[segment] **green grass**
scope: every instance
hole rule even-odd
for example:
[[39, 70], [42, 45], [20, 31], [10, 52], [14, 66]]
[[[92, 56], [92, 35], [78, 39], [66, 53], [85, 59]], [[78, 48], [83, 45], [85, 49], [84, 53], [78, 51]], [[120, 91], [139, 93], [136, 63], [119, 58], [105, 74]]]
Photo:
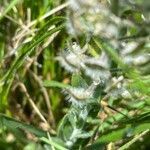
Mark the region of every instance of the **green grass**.
[[[149, 36], [150, 33], [149, 26], [150, 19], [148, 6], [150, 6], [149, 2], [141, 0], [136, 0], [134, 4], [129, 1], [125, 2], [121, 2], [121, 0], [105, 0], [101, 3], [108, 7], [109, 15], [101, 13], [101, 15], [96, 14], [92, 15], [92, 10], [89, 17], [89, 8], [93, 7], [95, 0], [92, 5], [79, 3], [79, 10], [75, 12], [69, 5], [69, 1], [65, 1], [41, 0], [37, 1], [25, 0], [1, 0], [0, 3], [0, 149], [9, 150], [22, 149], [26, 150], [45, 149], [59, 150], [76, 149], [98, 149], [101, 147], [105, 149], [131, 149], [135, 150], [149, 147], [150, 113], [150, 92], [149, 59], [143, 63], [141, 59], [136, 59], [140, 56], [146, 55], [146, 60], [150, 53]], [[103, 51], [108, 57], [109, 67], [106, 69], [98, 64], [98, 57], [103, 55]], [[122, 54], [124, 44], [129, 44], [132, 43], [137, 45], [129, 54]], [[109, 71], [112, 76], [99, 83], [98, 79], [99, 75], [99, 71], [102, 73]], [[74, 51], [73, 42], [76, 42], [82, 49], [86, 48], [86, 52]], [[130, 96], [117, 90], [119, 84], [130, 93]], [[62, 57], [68, 66], [73, 69], [73, 73], [68, 71], [69, 69], [61, 63], [60, 57]], [[124, 62], [127, 57], [134, 60], [133, 64]], [[93, 77], [86, 72], [90, 68], [95, 76]], [[86, 96], [86, 92], [91, 92], [94, 89], [92, 97]], [[75, 35], [70, 33], [72, 27], [75, 31]], [[70, 60], [65, 57], [70, 55], [74, 56]], [[72, 99], [69, 102], [69, 97], [75, 100], [71, 104]], [[92, 64], [88, 58], [93, 59]], [[123, 77], [122, 81], [116, 81]], [[118, 96], [119, 94], [123, 94], [126, 96]], [[84, 65], [79, 66], [82, 61]], [[99, 31], [96, 30], [102, 28], [104, 29]], [[106, 63], [104, 58], [103, 63]], [[69, 29], [69, 23], [71, 24]]]

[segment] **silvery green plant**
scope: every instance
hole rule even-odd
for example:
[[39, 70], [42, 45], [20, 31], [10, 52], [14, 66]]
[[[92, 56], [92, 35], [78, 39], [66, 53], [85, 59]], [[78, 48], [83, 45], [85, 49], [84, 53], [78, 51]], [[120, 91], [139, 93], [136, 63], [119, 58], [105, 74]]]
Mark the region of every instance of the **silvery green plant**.
[[[134, 27], [138, 31], [138, 25], [130, 20], [126, 18], [120, 17], [113, 13], [110, 8], [109, 3], [100, 3], [96, 0], [92, 1], [92, 0], [87, 1], [81, 0], [70, 0], [70, 8], [68, 11], [68, 18], [67, 25], [68, 33], [76, 39], [76, 42], [70, 42], [65, 50], [60, 53], [56, 58], [60, 63], [68, 72], [72, 74], [71, 86], [64, 88], [63, 91], [66, 96], [66, 98], [71, 104], [70, 110], [63, 119], [60, 125], [59, 130], [59, 135], [63, 140], [68, 148], [73, 149], [79, 148], [81, 145], [83, 146], [88, 143], [94, 134], [93, 127], [88, 121], [89, 118], [96, 118], [98, 113], [101, 108], [100, 103], [101, 99], [106, 100], [110, 98], [114, 101], [118, 99], [122, 99], [128, 101], [132, 101], [134, 97], [140, 97], [138, 91], [134, 90], [130, 91], [129, 87], [132, 80], [125, 73], [123, 69], [133, 67], [138, 69], [138, 73], [147, 75], [148, 70], [149, 66], [150, 54], [147, 50], [149, 46], [148, 42], [149, 38], [145, 39], [127, 40], [123, 40], [119, 38], [121, 33], [120, 33], [123, 28], [129, 29]], [[101, 51], [96, 57], [88, 53], [90, 52], [89, 48], [91, 39], [98, 39], [97, 41], [101, 43], [105, 42], [113, 48], [118, 50], [115, 52], [106, 51], [107, 47], [100, 48]], [[113, 61], [112, 57], [117, 55], [112, 55], [116, 53], [121, 61], [122, 67], [120, 72], [114, 75], [112, 71], [114, 69], [118, 69], [119, 64], [113, 65]], [[87, 41], [84, 46], [81, 46], [78, 37], [81, 35], [85, 35]], [[142, 46], [143, 51], [141, 51], [140, 46]], [[144, 69], [142, 65], [146, 64]]]

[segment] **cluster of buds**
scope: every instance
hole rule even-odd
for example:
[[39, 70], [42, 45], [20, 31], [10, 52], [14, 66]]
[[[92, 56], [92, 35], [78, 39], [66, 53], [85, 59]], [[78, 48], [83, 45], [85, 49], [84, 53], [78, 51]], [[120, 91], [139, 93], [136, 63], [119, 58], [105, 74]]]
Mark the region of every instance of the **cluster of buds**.
[[106, 2], [99, 2], [96, 0], [93, 1], [91, 0], [86, 1], [82, 0], [70, 0], [70, 9], [68, 13], [68, 21], [67, 25], [69, 33], [76, 36], [76, 35], [85, 34], [97, 36], [100, 36], [107, 39], [112, 40], [112, 43], [115, 43], [114, 40], [117, 40], [119, 35], [119, 28], [117, 27], [128, 25], [128, 26], [132, 26], [133, 24], [128, 20], [122, 19], [113, 14], [110, 9]]
[[101, 52], [103, 53], [98, 57], [94, 58], [95, 57], [91, 57], [87, 55], [86, 56], [86, 51], [83, 47], [83, 49], [76, 43], [74, 43], [71, 47], [71, 48], [63, 52], [56, 58], [64, 68], [68, 71], [74, 73], [72, 72], [77, 72], [82, 71], [94, 81], [101, 80], [102, 82], [108, 80], [110, 77], [109, 67], [109, 63], [108, 58], [105, 52]]

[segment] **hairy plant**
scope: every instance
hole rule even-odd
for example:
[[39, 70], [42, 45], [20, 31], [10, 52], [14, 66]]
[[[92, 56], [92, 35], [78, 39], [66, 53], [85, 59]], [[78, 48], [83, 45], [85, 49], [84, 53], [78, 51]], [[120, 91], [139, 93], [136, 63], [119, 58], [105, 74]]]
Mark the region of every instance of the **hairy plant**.
[[[26, 25], [20, 23], [14, 34], [14, 39], [12, 44], [13, 50], [9, 47], [3, 60], [3, 53], [1, 53], [0, 62], [2, 62], [2, 67], [0, 83], [0, 109], [3, 113], [10, 104], [7, 99], [18, 99], [20, 93], [23, 102], [20, 103], [22, 107], [21, 112], [25, 110], [25, 106], [31, 111], [29, 122], [43, 127], [46, 131], [39, 129], [8, 117], [0, 113], [0, 133], [6, 133], [8, 129], [16, 134], [17, 139], [21, 138], [22, 143], [29, 143], [24, 149], [38, 146], [42, 149], [62, 150], [73, 149], [118, 149], [122, 150], [127, 149], [147, 148], [149, 146], [150, 112], [149, 110], [150, 106], [150, 75], [150, 44], [149, 27], [150, 23], [149, 2], [144, 2], [141, 0], [129, 0], [125, 1], [117, 0], [68, 0], [67, 2], [31, 22]], [[14, 7], [18, 1], [14, 0], [4, 12], [0, 16], [0, 21], [6, 17], [14, 22], [17, 17], [14, 14], [13, 18], [6, 15], [12, 8], [16, 11]], [[51, 89], [47, 90], [50, 87], [60, 88], [65, 97], [63, 101], [59, 94]], [[24, 142], [24, 137], [28, 132], [34, 134], [33, 143], [29, 142], [29, 138]], [[57, 16], [53, 13], [67, 7], [65, 16]], [[42, 104], [44, 98], [48, 113], [45, 110], [45, 105]], [[58, 61], [64, 70], [60, 70], [58, 66]], [[9, 60], [8, 65], [9, 69], [7, 71], [6, 60]], [[34, 118], [35, 114], [39, 117], [40, 121], [36, 118]], [[51, 2], [51, 6], [56, 5], [55, 2]], [[60, 121], [61, 115], [65, 112], [64, 116]], [[62, 101], [66, 105], [62, 107]], [[37, 144], [36, 136], [39, 139]], [[27, 107], [28, 102], [31, 107]], [[142, 142], [137, 142], [142, 138]], [[45, 5], [49, 6], [47, 1]], [[38, 3], [39, 8], [41, 3]], [[17, 96], [13, 97], [13, 94]]]
[[[140, 14], [136, 7], [130, 18], [125, 14], [131, 11], [130, 10], [122, 11], [120, 9], [125, 9], [126, 4], [130, 9], [134, 5], [128, 1], [127, 3], [116, 1], [101, 3], [97, 1], [70, 0], [70, 8], [68, 11], [68, 15], [67, 28], [69, 33], [74, 38], [76, 42], [69, 42], [67, 48], [59, 54], [56, 58], [60, 63], [68, 72], [73, 73], [71, 81], [71, 86], [62, 89], [67, 96], [66, 98], [71, 104], [70, 109], [60, 124], [58, 132], [59, 137], [66, 143], [65, 145], [70, 149], [81, 149], [86, 146], [92, 145], [92, 139], [95, 138], [95, 132], [100, 135], [99, 142], [101, 139], [101, 130], [99, 126], [104, 126], [97, 122], [98, 128], [94, 129], [93, 123], [88, 120], [91, 119], [96, 119], [100, 111], [103, 111], [102, 106], [115, 110], [113, 117], [118, 113], [123, 116], [118, 121], [122, 119], [128, 119], [134, 117], [135, 114], [140, 115], [146, 111], [145, 106], [148, 107], [149, 104], [146, 104], [149, 94], [148, 95], [149, 89], [148, 85], [149, 81], [149, 68], [150, 54], [148, 50], [149, 48], [149, 36], [148, 27], [145, 25], [145, 29], [141, 29], [141, 24], [145, 24], [146, 19], [145, 19], [144, 14]], [[129, 104], [130, 103], [135, 102], [135, 99], [140, 101], [136, 103], [144, 103], [140, 110]], [[114, 11], [113, 5], [118, 2], [118, 13]], [[86, 41], [81, 47], [81, 36], [85, 36]], [[141, 35], [140, 30], [146, 30], [145, 35]], [[118, 108], [114, 108], [116, 103], [118, 104]], [[139, 20], [134, 20], [137, 15]], [[144, 87], [144, 92], [139, 90]], [[108, 128], [113, 129], [113, 125]], [[126, 138], [129, 133], [125, 133]], [[130, 32], [135, 29], [134, 33]], [[137, 34], [138, 38], [134, 38]], [[119, 123], [115, 128], [119, 127]], [[124, 107], [130, 107], [129, 109]], [[140, 87], [137, 86], [138, 83]]]

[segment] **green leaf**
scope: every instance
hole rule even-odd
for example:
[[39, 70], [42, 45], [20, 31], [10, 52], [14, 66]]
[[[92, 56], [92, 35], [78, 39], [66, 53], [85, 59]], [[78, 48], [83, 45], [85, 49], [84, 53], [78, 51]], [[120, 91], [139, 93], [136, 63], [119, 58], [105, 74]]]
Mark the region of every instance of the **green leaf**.
[[140, 134], [136, 136], [131, 140], [127, 143], [118, 149], [119, 150], [124, 150], [128, 149], [131, 145], [137, 141], [146, 134], [148, 134], [149, 130], [150, 129], [146, 130]]
[[47, 136], [46, 132], [31, 125], [26, 124], [22, 122], [16, 120], [12, 118], [6, 116], [2, 114], [0, 114], [0, 127], [2, 127], [0, 128], [5, 127], [13, 132], [13, 131], [17, 131], [18, 134], [21, 130], [22, 132], [20, 133], [29, 132], [36, 135], [36, 136], [41, 137], [45, 137]]
[[[42, 150], [45, 148], [43, 147], [39, 144], [37, 143], [32, 143], [34, 142], [30, 143], [29, 144], [25, 146], [23, 150]], [[45, 149], [46, 150], [46, 147]]]
[[51, 145], [59, 150], [68, 150], [68, 149], [62, 146], [55, 142], [51, 139], [52, 140], [49, 140], [46, 138], [43, 137], [39, 139], [43, 140], [42, 141], [50, 145]]
[[82, 87], [80, 88], [84, 87], [82, 88], [88, 88], [88, 86], [86, 82], [81, 76], [80, 74], [75, 73], [72, 75], [71, 82], [72, 86], [75, 87]]
[[128, 125], [123, 128], [121, 128], [115, 129], [111, 131], [107, 131], [107, 133], [100, 136], [100, 138], [94, 143], [104, 143], [115, 142], [124, 138], [127, 133], [132, 130], [133, 133], [136, 134], [137, 134], [146, 130], [146, 129], [150, 129], [150, 123], [142, 123], [144, 124], [140, 124], [136, 126]]
[[56, 81], [50, 80], [45, 80], [43, 83], [44, 86], [47, 87], [55, 87], [63, 89], [70, 88], [71, 86], [67, 84], [61, 83]]

